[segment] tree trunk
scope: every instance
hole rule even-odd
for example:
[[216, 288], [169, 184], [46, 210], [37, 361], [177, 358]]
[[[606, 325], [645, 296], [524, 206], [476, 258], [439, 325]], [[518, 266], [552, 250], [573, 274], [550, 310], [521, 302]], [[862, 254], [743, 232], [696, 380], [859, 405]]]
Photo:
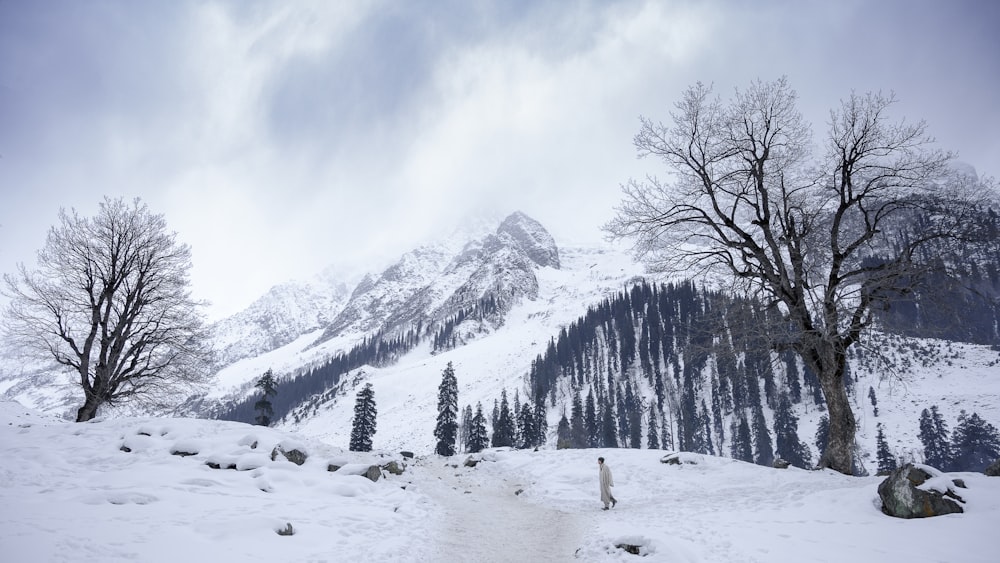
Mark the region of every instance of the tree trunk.
[[103, 402], [94, 394], [88, 394], [84, 405], [79, 408], [78, 411], [76, 422], [86, 422], [92, 419], [96, 416], [98, 409]]
[[856, 430], [856, 422], [843, 381], [844, 372], [843, 368], [820, 372], [819, 378], [829, 412], [829, 435], [826, 449], [822, 454], [818, 467], [832, 469], [848, 475], [853, 474], [853, 449]]

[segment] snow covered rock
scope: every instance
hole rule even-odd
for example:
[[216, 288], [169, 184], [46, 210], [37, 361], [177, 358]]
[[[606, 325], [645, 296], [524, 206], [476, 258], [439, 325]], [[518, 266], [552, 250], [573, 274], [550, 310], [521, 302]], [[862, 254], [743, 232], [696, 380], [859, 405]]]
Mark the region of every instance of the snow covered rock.
[[501, 236], [506, 235], [510, 237], [522, 251], [530, 257], [533, 262], [543, 267], [560, 268], [559, 254], [558, 249], [553, 238], [541, 224], [520, 212], [515, 212], [506, 218], [498, 229], [497, 234]]
[[984, 470], [984, 474], [988, 476], [1000, 476], [1000, 459], [998, 459], [989, 466]]
[[270, 459], [274, 461], [280, 456], [293, 463], [300, 466], [304, 464], [308, 456], [301, 447], [292, 447], [281, 444], [275, 446], [270, 455]]
[[934, 468], [924, 465], [907, 464], [892, 472], [879, 486], [877, 491], [883, 503], [882, 510], [887, 515], [905, 519], [937, 516], [945, 514], [965, 512], [960, 503], [966, 502], [953, 490], [959, 485]]

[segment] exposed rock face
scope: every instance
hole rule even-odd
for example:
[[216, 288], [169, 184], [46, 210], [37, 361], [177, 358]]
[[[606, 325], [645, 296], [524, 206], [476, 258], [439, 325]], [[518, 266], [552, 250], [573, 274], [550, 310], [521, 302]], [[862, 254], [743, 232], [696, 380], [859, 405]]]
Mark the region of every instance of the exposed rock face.
[[953, 490], [957, 485], [936, 469], [923, 465], [907, 464], [892, 472], [878, 487], [878, 492], [883, 504], [882, 509], [885, 514], [896, 517], [909, 519], [936, 516], [945, 514], [965, 512], [961, 505], [965, 501]]
[[366, 276], [354, 291], [341, 312], [327, 324], [316, 344], [334, 337], [347, 330], [364, 331], [382, 330], [388, 332], [423, 322], [424, 326], [447, 319], [484, 301], [495, 303], [498, 312], [491, 321], [494, 326], [501, 324], [506, 312], [521, 299], [536, 299], [539, 289], [535, 269], [542, 267], [560, 268], [559, 251], [552, 236], [536, 221], [520, 212], [508, 216], [493, 233], [459, 246], [454, 241], [419, 248], [404, 255], [395, 263], [379, 274]]
[[522, 251], [535, 263], [543, 267], [550, 267], [558, 269], [560, 265], [558, 249], [553, 238], [541, 224], [520, 212], [516, 212], [505, 219], [498, 229], [497, 234], [501, 236], [508, 235]]

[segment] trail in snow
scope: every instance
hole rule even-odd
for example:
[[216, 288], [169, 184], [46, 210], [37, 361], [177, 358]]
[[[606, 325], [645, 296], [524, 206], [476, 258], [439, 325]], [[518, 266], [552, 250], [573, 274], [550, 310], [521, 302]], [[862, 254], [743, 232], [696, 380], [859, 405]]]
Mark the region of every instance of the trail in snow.
[[497, 563], [529, 560], [548, 561], [571, 561], [581, 543], [584, 526], [578, 515], [533, 502], [518, 494], [525, 486], [508, 473], [495, 473], [481, 466], [473, 469], [436, 457], [421, 459], [413, 466], [415, 489], [428, 497], [437, 516], [433, 561], [464, 561], [480, 563]]

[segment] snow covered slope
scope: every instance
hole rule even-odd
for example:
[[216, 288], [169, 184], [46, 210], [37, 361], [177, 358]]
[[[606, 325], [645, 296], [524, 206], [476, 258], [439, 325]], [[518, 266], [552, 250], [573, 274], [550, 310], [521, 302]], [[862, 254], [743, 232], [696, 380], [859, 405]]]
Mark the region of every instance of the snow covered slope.
[[[982, 563], [995, 562], [995, 527], [1000, 518], [1000, 479], [972, 473], [951, 474], [964, 480], [965, 513], [906, 522], [883, 515], [878, 507], [878, 477], [850, 477], [828, 471], [777, 470], [715, 457], [684, 454], [685, 465], [660, 464], [662, 450], [599, 450], [487, 451], [476, 468], [462, 466], [463, 457], [416, 456], [401, 475], [386, 474], [376, 483], [353, 473], [352, 469], [386, 461], [376, 455], [347, 452], [296, 433], [229, 422], [164, 418], [99, 419], [83, 424], [63, 422], [8, 402], [0, 404], [0, 440], [6, 448], [0, 464], [5, 486], [0, 487], [0, 543], [5, 561], [115, 562], [236, 561], [351, 561], [604, 562], [633, 560], [617, 545], [634, 545], [649, 563], [777, 563], [865, 561], [920, 563], [951, 561]], [[607, 512], [600, 510], [596, 458], [604, 455], [613, 473], [618, 506]], [[274, 445], [302, 448], [309, 456], [302, 466], [268, 455]], [[237, 470], [211, 468], [208, 463], [236, 463]], [[329, 464], [341, 465], [345, 470], [328, 472]], [[294, 535], [278, 535], [290, 524]]]

